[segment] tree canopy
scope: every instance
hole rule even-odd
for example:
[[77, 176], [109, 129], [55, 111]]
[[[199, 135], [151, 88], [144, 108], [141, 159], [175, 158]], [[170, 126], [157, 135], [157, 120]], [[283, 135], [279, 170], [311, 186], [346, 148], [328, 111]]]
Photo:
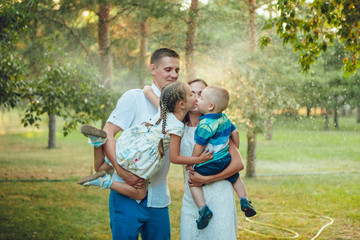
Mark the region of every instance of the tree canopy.
[[[282, 40], [284, 44], [288, 43], [292, 46], [294, 51], [299, 53], [299, 61], [304, 71], [308, 71], [321, 52], [326, 52], [329, 47], [333, 45], [335, 38], [344, 43], [345, 55], [342, 61], [346, 75], [354, 73], [360, 66], [359, 56], [360, 52], [360, 1], [346, 0], [315, 0], [311, 1], [299, 0], [280, 0], [270, 7], [270, 11], [275, 11], [279, 16], [269, 20], [264, 29], [275, 28], [276, 33]], [[266, 46], [271, 40], [269, 36], [265, 35], [261, 40], [262, 46]]]

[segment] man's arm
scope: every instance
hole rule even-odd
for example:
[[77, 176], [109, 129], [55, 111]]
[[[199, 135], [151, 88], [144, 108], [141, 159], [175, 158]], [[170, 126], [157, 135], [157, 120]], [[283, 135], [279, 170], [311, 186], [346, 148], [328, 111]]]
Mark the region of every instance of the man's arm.
[[105, 144], [104, 145], [104, 153], [109, 160], [112, 164], [117, 174], [128, 184], [136, 188], [142, 188], [144, 185], [145, 181], [141, 178], [130, 172], [124, 169], [117, 163], [116, 158], [116, 149], [115, 136], [119, 131], [123, 131], [121, 128], [116, 125], [109, 122], [108, 121], [105, 125], [103, 130], [107, 133], [107, 140]]
[[221, 172], [215, 175], [204, 176], [194, 171], [190, 171], [189, 176], [189, 186], [202, 186], [202, 184], [208, 184], [212, 182], [224, 179], [231, 176], [236, 173], [240, 171], [244, 168], [241, 155], [238, 149], [232, 140], [230, 140], [229, 147], [229, 152], [231, 155], [231, 161], [227, 168], [225, 169]]

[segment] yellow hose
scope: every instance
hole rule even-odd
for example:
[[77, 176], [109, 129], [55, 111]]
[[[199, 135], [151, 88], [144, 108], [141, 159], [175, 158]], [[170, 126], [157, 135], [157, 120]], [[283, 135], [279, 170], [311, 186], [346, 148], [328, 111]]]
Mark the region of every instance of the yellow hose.
[[[291, 233], [294, 235], [286, 237], [285, 237], [273, 235], [268, 235], [253, 231], [249, 229], [238, 226], [239, 229], [264, 238], [281, 239], [294, 239], [299, 237], [300, 235], [296, 232], [290, 229], [277, 226], [252, 220], [248, 218], [246, 218], [246, 222], [247, 221], [254, 224], [265, 226], [276, 229]], [[330, 220], [329, 221], [329, 222], [322, 226], [315, 236], [310, 240], [312, 240], [316, 239], [321, 233], [325, 228], [334, 223], [333, 219], [327, 216], [321, 216], [312, 214], [304, 213], [266, 213], [261, 215], [299, 215], [322, 218]]]

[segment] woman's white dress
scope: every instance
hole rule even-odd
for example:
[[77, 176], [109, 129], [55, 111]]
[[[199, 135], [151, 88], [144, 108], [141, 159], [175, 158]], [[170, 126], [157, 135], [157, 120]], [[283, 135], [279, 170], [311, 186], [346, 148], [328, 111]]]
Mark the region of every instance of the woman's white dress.
[[[188, 183], [188, 175], [185, 171], [185, 190], [182, 202], [181, 215], [180, 236], [181, 240], [228, 240], [237, 239], [237, 219], [233, 188], [231, 183], [225, 180], [218, 181], [207, 185], [203, 186], [203, 190], [206, 202], [213, 213], [213, 217], [209, 224], [205, 229], [199, 230], [197, 228], [196, 221], [199, 217], [198, 208], [193, 200]], [[196, 127], [189, 127], [185, 125], [184, 134], [181, 143], [180, 155], [191, 156], [194, 145], [194, 135]]]

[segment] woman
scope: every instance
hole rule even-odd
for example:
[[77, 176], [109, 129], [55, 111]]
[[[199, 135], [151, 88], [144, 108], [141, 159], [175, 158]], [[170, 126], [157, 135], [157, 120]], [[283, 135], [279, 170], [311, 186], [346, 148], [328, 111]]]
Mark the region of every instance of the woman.
[[[226, 178], [243, 169], [242, 159], [238, 150], [231, 141], [228, 148], [232, 158], [230, 165], [223, 171], [217, 175], [209, 176], [203, 176], [193, 171], [186, 170], [184, 165], [185, 177], [185, 190], [182, 202], [180, 233], [180, 238], [183, 240], [204, 239], [229, 240], [237, 238], [237, 221], [233, 187], [230, 182], [221, 179]], [[198, 208], [193, 200], [190, 190], [189, 185], [200, 186], [204, 183], [207, 184], [203, 188], [205, 198], [207, 203], [212, 210], [214, 215], [208, 226], [204, 229], [198, 230], [195, 222], [198, 217]], [[190, 111], [186, 120], [184, 134], [181, 143], [180, 154], [186, 156], [191, 156], [194, 145], [194, 133], [201, 114], [196, 108]], [[196, 97], [200, 97], [202, 90], [207, 86], [206, 81], [199, 79], [188, 82]]]

